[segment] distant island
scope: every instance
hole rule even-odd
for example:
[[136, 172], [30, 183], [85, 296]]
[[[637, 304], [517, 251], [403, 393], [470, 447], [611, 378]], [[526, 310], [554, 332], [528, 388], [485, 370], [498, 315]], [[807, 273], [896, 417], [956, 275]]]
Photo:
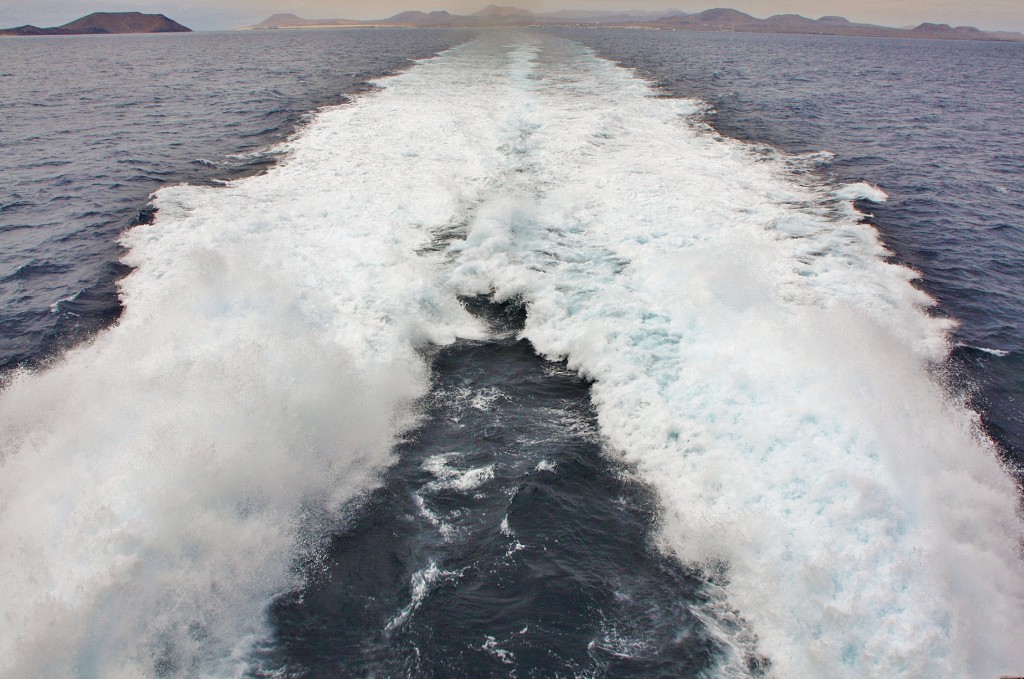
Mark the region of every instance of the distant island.
[[137, 12], [97, 12], [58, 27], [42, 28], [30, 25], [0, 30], [0, 36], [80, 35], [97, 34], [121, 34], [191, 32], [190, 29], [160, 14], [145, 14]]
[[988, 32], [967, 26], [952, 27], [946, 24], [923, 23], [913, 28], [897, 28], [852, 22], [840, 16], [829, 16], [813, 19], [794, 14], [783, 14], [761, 19], [733, 9], [718, 8], [692, 14], [677, 10], [659, 12], [566, 10], [555, 12], [537, 13], [514, 7], [491, 5], [471, 15], [450, 14], [446, 11], [406, 11], [385, 19], [364, 21], [341, 19], [306, 20], [293, 14], [277, 14], [245, 30], [377, 27], [428, 27], [441, 28], [518, 26], [523, 27], [592, 27], [641, 28], [671, 30], [807, 34], [902, 38], [1013, 41], [1024, 41], [1024, 34], [1012, 32]]

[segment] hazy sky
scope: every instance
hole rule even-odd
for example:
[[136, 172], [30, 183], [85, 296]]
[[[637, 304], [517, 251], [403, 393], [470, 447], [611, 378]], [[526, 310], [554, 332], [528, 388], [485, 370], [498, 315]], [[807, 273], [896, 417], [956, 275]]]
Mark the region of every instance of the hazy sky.
[[[351, 0], [0, 0], [0, 28], [30, 23], [41, 26], [59, 25], [94, 11], [137, 11], [162, 13], [196, 30], [226, 29], [255, 24], [275, 12], [291, 12], [307, 18], [383, 18], [405, 9], [445, 9], [455, 13], [470, 13], [488, 4], [489, 0], [382, 0], [374, 3]], [[855, 21], [901, 26], [929, 21], [961, 25], [973, 25], [983, 29], [1024, 31], [1024, 0], [633, 0], [522, 0], [517, 2], [498, 2], [536, 11], [563, 9], [655, 9], [676, 8], [689, 11], [697, 11], [719, 6], [736, 8], [762, 18], [778, 13], [796, 13], [815, 18], [825, 15], [840, 15]]]

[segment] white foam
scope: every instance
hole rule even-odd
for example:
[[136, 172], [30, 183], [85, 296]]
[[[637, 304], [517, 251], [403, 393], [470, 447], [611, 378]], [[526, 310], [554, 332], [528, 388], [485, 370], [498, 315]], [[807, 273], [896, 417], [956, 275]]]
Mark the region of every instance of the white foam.
[[497, 659], [502, 663], [508, 665], [514, 664], [515, 657], [513, 653], [500, 647], [497, 640], [492, 635], [485, 635], [485, 641], [480, 648]]
[[287, 146], [285, 161], [267, 173], [215, 188], [180, 186], [159, 191], [157, 221], [125, 235], [126, 261], [136, 269], [120, 286], [126, 311], [117, 325], [43, 373], [18, 375], [0, 397], [0, 541], [5, 547], [0, 557], [0, 674], [6, 678], [43, 677], [225, 676], [235, 674], [246, 643], [264, 633], [263, 611], [272, 596], [297, 584], [292, 564], [319, 544], [319, 520], [374, 483], [397, 435], [412, 422], [407, 407], [426, 390], [428, 374], [417, 348], [484, 333], [439, 277], [440, 255], [430, 253], [433, 231], [458, 222], [505, 161], [494, 106], [512, 91], [502, 76], [504, 63], [486, 62], [469, 46], [382, 82], [384, 89], [349, 106], [323, 111]]
[[75, 301], [82, 291], [77, 292], [59, 299], [49, 306], [50, 313], [56, 314], [61, 312], [61, 306], [63, 303]]
[[[134, 272], [121, 286], [127, 310], [118, 325], [43, 373], [18, 375], [0, 397], [0, 575], [0, 672], [4, 677], [145, 676], [222, 676], [237, 674], [248, 641], [264, 633], [263, 611], [271, 597], [297, 583], [290, 565], [318, 545], [318, 522], [374, 483], [428, 378], [418, 347], [485, 332], [457, 303], [454, 292], [523, 298], [529, 307], [525, 334], [539, 350], [594, 380], [593, 398], [607, 443], [656, 489], [664, 507], [662, 543], [682, 560], [724, 572], [721, 611], [739, 610], [747, 623], [719, 625], [727, 647], [722, 674], [735, 674], [745, 653], [764, 653], [779, 677], [992, 676], [1024, 667], [1016, 630], [1024, 628], [1018, 497], [968, 410], [947, 400], [928, 372], [947, 352], [948, 323], [928, 316], [929, 298], [910, 284], [916, 273], [886, 262], [876, 232], [834, 202], [859, 198], [792, 177], [792, 165], [702, 130], [697, 103], [656, 97], [648, 84], [577, 46], [541, 36], [507, 48], [492, 34], [383, 83], [383, 89], [348, 106], [323, 112], [285, 148], [287, 160], [266, 174], [215, 188], [177, 187], [158, 193], [159, 218], [124, 238]], [[444, 574], [433, 564], [413, 578], [407, 619]], [[474, 491], [494, 469], [450, 470], [437, 481]], [[441, 254], [431, 236], [459, 233], [472, 214], [466, 241]], [[714, 628], [720, 609], [704, 610]]]
[[468, 493], [476, 490], [485, 483], [494, 478], [495, 465], [492, 464], [477, 468], [461, 469], [454, 467], [453, 463], [460, 461], [462, 456], [458, 453], [447, 453], [433, 456], [425, 461], [422, 465], [423, 469], [431, 473], [437, 480], [428, 484], [427, 488], [434, 491], [445, 489]]
[[509, 401], [508, 396], [503, 393], [498, 389], [490, 386], [475, 393], [470, 403], [471, 407], [479, 411], [484, 412], [492, 411], [496, 409], [496, 404], [501, 401]]
[[861, 182], [845, 185], [835, 191], [836, 197], [842, 200], [852, 201], [857, 200], [863, 200], [875, 203], [885, 203], [888, 199], [888, 194], [878, 187], [870, 184]]
[[434, 511], [428, 506], [425, 499], [417, 493], [414, 493], [413, 498], [418, 513], [432, 525], [436, 527], [442, 538], [447, 542], [452, 541], [458, 534], [458, 529], [448, 522], [444, 520]]
[[1008, 356], [1010, 352], [1007, 350], [969, 345], [965, 344], [957, 344], [960, 346], [973, 349], [997, 357], [1004, 357]]
[[505, 515], [499, 525], [500, 533], [511, 540], [508, 547], [507, 546], [505, 557], [508, 559], [517, 552], [526, 549], [525, 545], [519, 542], [509, 524], [508, 515]]
[[[498, 299], [522, 298], [528, 309], [525, 334], [544, 355], [563, 359], [590, 380], [602, 430], [611, 445], [657, 490], [664, 507], [663, 545], [685, 561], [726, 573], [725, 594], [756, 634], [726, 640], [741, 653], [764, 653], [778, 677], [925, 677], [992, 676], [1024, 666], [1024, 653], [1015, 630], [1024, 628], [1024, 596], [1016, 490], [977, 428], [976, 417], [931, 380], [929, 368], [947, 356], [949, 324], [927, 314], [933, 302], [911, 284], [915, 272], [886, 262], [876, 233], [851, 210], [832, 206], [833, 199], [883, 198], [882, 192], [866, 185], [833, 191], [792, 177], [786, 163], [700, 130], [682, 112], [691, 104], [655, 97], [647, 84], [578, 48], [547, 41], [509, 121], [520, 131], [521, 171], [477, 211], [465, 242], [458, 245], [454, 280], [467, 294], [494, 292]], [[729, 657], [723, 673], [740, 666]]]
[[426, 567], [413, 573], [410, 579], [411, 598], [409, 603], [393, 618], [385, 625], [385, 631], [391, 633], [406, 623], [429, 595], [433, 592], [440, 583], [458, 579], [462, 575], [462, 571], [448, 571], [440, 569], [435, 561], [431, 561]]

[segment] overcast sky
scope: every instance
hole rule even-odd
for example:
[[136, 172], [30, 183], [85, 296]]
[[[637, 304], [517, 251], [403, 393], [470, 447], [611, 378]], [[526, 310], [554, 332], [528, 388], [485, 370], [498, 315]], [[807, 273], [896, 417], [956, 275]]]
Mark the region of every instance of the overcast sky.
[[[490, 0], [383, 0], [372, 2], [353, 0], [0, 0], [0, 28], [29, 23], [40, 26], [59, 25], [94, 11], [139, 11], [164, 14], [196, 30], [230, 29], [254, 24], [276, 12], [290, 12], [306, 18], [346, 18], [359, 19], [382, 18], [406, 9], [445, 9], [454, 13], [469, 13], [482, 8]], [[536, 11], [563, 9], [657, 9], [676, 8], [688, 11], [698, 11], [718, 6], [735, 8], [762, 18], [778, 13], [796, 13], [815, 18], [825, 15], [844, 16], [852, 20], [894, 26], [914, 25], [926, 21], [956, 25], [973, 25], [983, 29], [1024, 31], [1024, 0], [599, 0], [522, 0], [518, 2], [498, 2]]]

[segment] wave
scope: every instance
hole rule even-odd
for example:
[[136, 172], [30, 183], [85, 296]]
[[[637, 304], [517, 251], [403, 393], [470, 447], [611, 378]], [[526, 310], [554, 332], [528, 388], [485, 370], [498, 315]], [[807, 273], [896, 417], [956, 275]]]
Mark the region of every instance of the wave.
[[[42, 372], [16, 374], [0, 396], [0, 538], [7, 547], [0, 557], [0, 672], [5, 676], [226, 676], [244, 672], [248, 647], [266, 633], [263, 612], [273, 596], [298, 584], [301, 561], [315, 558], [324, 527], [374, 483], [429, 385], [422, 347], [486, 333], [458, 301], [458, 294], [519, 298], [527, 305], [526, 337], [547, 357], [562, 357], [589, 379], [606, 443], [656, 489], [663, 508], [662, 546], [686, 563], [705, 569], [727, 619], [736, 608], [748, 624], [708, 624], [713, 629], [753, 629], [725, 641], [721, 675], [745, 675], [744, 653], [767, 656], [777, 676], [992, 676], [1024, 665], [1014, 631], [1024, 626], [1024, 595], [1016, 492], [969, 410], [949, 397], [931, 375], [947, 354], [949, 324], [928, 314], [933, 301], [913, 286], [914, 271], [895, 265], [851, 201], [885, 199], [880, 189], [866, 185], [840, 190], [795, 177], [791, 164], [707, 131], [696, 118], [700, 103], [657, 97], [651, 85], [575, 44], [551, 37], [491, 34], [419, 64], [348, 106], [325, 110], [283, 148], [284, 160], [264, 174], [217, 187], [173, 186], [156, 194], [157, 218], [123, 237], [133, 271], [120, 285], [125, 311], [118, 324]], [[426, 570], [414, 584], [410, 615], [441, 572]], [[477, 485], [438, 464], [438, 484]]]
[[531, 73], [518, 104], [510, 113], [522, 159], [512, 180], [477, 210], [464, 243], [457, 244], [453, 284], [466, 295], [491, 292], [499, 299], [522, 299], [528, 310], [524, 335], [546, 356], [563, 359], [593, 382], [593, 397], [607, 442], [657, 490], [663, 505], [662, 546], [688, 563], [701, 565], [757, 634], [756, 646], [777, 676], [996, 676], [1024, 663], [1014, 632], [1024, 615], [1017, 492], [973, 414], [932, 377], [948, 353], [950, 323], [928, 314], [934, 302], [914, 286], [915, 272], [889, 262], [876, 233], [851, 206], [854, 199], [885, 200], [882, 190], [865, 184], [832, 191], [793, 176], [786, 163], [759, 155], [752, 147], [702, 131], [688, 120], [696, 103], [657, 97], [648, 83], [572, 44], [544, 43], [544, 55], [514, 68]]
[[[6, 547], [0, 558], [0, 673], [5, 677], [233, 676], [240, 670], [249, 644], [265, 633], [263, 611], [271, 597], [296, 585], [301, 560], [314, 558], [326, 524], [347, 502], [375, 484], [379, 470], [390, 462], [392, 444], [414, 420], [410, 404], [427, 390], [429, 374], [419, 347], [480, 335], [483, 330], [443, 284], [427, 227], [460, 219], [466, 202], [485, 185], [493, 153], [451, 148], [450, 138], [480, 127], [473, 106], [451, 116], [460, 103], [435, 91], [436, 84], [462, 74], [460, 63], [436, 58], [388, 81], [388, 90], [352, 105], [325, 111], [283, 149], [288, 158], [265, 174], [220, 187], [175, 186], [157, 192], [157, 219], [125, 234], [126, 262], [135, 269], [119, 286], [125, 311], [117, 325], [43, 372], [15, 374], [0, 397], [0, 538]], [[410, 116], [410, 102], [417, 102], [422, 117]]]

